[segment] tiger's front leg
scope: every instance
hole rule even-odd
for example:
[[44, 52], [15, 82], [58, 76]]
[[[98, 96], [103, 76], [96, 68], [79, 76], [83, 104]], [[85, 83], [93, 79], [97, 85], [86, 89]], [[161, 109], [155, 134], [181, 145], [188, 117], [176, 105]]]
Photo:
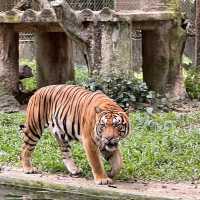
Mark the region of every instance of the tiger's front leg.
[[93, 143], [92, 139], [86, 138], [88, 139], [83, 139], [83, 144], [86, 154], [87, 157], [90, 165], [92, 169], [92, 171], [94, 178], [96, 184], [99, 185], [105, 185], [110, 184], [112, 183], [112, 179], [108, 177], [106, 173], [105, 172], [100, 156], [100, 152], [96, 145]]
[[113, 152], [111, 156], [108, 160], [111, 166], [111, 170], [108, 174], [108, 176], [112, 178], [113, 177], [117, 174], [118, 174], [122, 167], [123, 163], [122, 157], [120, 152], [118, 148], [117, 150]]
[[31, 160], [32, 154], [34, 150], [34, 146], [33, 148], [32, 146], [27, 144], [28, 143], [24, 143], [22, 146], [22, 150], [20, 158], [21, 160], [23, 171], [24, 173], [28, 174], [35, 173], [36, 171], [36, 170], [32, 165]]
[[105, 160], [106, 160], [110, 163], [111, 169], [108, 173], [108, 177], [112, 178], [117, 174], [118, 174], [120, 170], [122, 167], [123, 162], [121, 154], [119, 150], [120, 149], [117, 149], [113, 152], [107, 151], [105, 150], [101, 151], [102, 154]]

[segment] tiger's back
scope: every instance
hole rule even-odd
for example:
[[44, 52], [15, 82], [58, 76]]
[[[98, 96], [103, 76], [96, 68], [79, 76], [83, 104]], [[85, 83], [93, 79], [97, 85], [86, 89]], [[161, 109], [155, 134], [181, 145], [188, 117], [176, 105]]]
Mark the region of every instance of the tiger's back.
[[41, 136], [44, 127], [58, 128], [69, 135], [73, 139], [78, 139], [81, 133], [80, 129], [85, 123], [88, 119], [90, 121], [89, 117], [94, 114], [94, 107], [98, 106], [101, 104], [108, 104], [109, 100], [109, 106], [115, 105], [119, 111], [123, 111], [120, 107], [116, 106], [116, 103], [101, 92], [91, 92], [82, 88], [82, 87], [71, 85], [54, 85], [40, 88], [31, 98], [28, 104], [27, 111], [27, 115], [26, 126], [34, 130], [35, 134], [38, 134], [38, 137]]

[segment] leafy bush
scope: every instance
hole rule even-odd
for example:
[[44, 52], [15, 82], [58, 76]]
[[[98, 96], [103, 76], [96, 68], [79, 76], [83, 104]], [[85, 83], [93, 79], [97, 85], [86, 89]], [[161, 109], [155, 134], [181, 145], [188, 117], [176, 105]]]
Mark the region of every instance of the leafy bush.
[[183, 53], [182, 59], [182, 63], [183, 67], [187, 69], [192, 67], [192, 60], [189, 58], [191, 57], [189, 57], [184, 54]]
[[197, 68], [191, 68], [187, 70], [187, 76], [186, 74], [185, 84], [186, 90], [189, 96], [194, 99], [200, 99], [200, 70]]
[[89, 77], [88, 70], [85, 66], [76, 65], [75, 68], [75, 81], [71, 83], [74, 83], [78, 85], [80, 84], [80, 85], [88, 80]]
[[145, 83], [138, 79], [136, 79], [133, 75], [131, 76], [126, 75], [128, 74], [118, 73], [114, 72], [114, 73], [106, 75], [95, 75], [91, 78], [87, 79], [89, 80], [82, 84], [87, 88], [92, 91], [100, 90], [113, 99], [122, 107], [126, 109], [132, 108], [134, 106], [135, 102], [146, 102], [150, 103], [153, 98], [154, 98], [154, 93], [151, 91], [149, 91]]

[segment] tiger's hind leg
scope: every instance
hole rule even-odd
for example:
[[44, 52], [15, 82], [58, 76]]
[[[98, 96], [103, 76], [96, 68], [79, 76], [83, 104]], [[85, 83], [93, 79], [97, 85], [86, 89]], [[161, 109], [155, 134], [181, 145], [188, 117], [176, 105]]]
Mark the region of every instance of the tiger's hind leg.
[[61, 131], [56, 131], [58, 132], [53, 131], [60, 147], [62, 154], [63, 161], [65, 166], [68, 170], [69, 171], [71, 176], [74, 177], [79, 177], [81, 173], [81, 171], [76, 165], [72, 157], [71, 148], [67, 138], [66, 134]]
[[28, 174], [37, 172], [36, 171], [35, 167], [34, 169], [31, 162], [32, 154], [39, 139], [40, 139], [40, 135], [36, 133], [33, 134], [29, 129], [30, 128], [24, 128], [23, 131], [23, 140], [24, 142], [22, 146], [21, 157], [21, 161], [24, 173], [28, 173]]

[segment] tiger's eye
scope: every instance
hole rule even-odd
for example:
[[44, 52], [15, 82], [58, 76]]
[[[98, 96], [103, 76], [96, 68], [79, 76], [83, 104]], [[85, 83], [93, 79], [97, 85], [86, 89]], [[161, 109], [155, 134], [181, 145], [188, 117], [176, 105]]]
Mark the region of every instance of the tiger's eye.
[[119, 125], [116, 127], [120, 130], [123, 130], [123, 125], [119, 124], [121, 125]]
[[105, 123], [100, 123], [100, 126], [104, 128], [105, 127]]

